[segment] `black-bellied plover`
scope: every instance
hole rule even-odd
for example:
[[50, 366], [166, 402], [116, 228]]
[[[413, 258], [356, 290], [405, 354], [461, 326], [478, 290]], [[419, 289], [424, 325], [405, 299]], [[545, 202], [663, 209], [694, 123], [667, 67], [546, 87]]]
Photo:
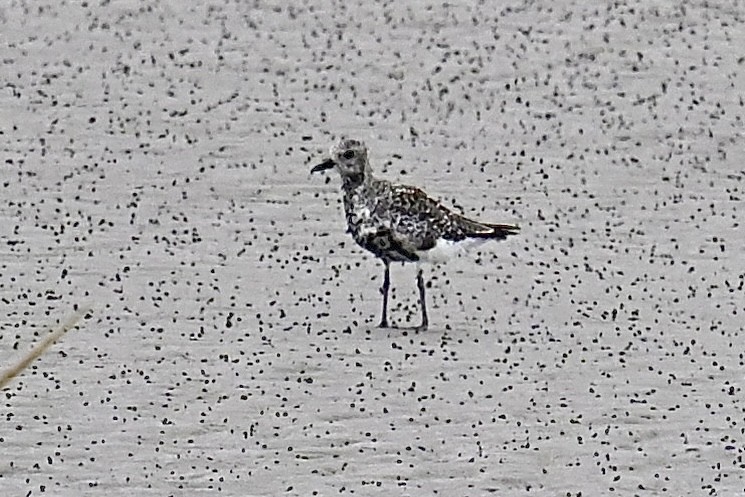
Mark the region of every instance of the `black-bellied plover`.
[[[330, 158], [312, 168], [311, 173], [334, 168], [339, 172], [342, 178], [343, 203], [349, 232], [357, 243], [383, 261], [384, 271], [381, 293], [383, 297], [380, 327], [388, 327], [387, 312], [391, 262], [442, 262], [453, 249], [461, 248], [470, 243], [478, 243], [488, 240], [502, 240], [520, 231], [516, 224], [494, 224], [475, 221], [452, 211], [417, 188], [393, 183], [375, 178], [368, 161], [368, 150], [363, 142], [351, 139], [343, 139], [330, 148]], [[417, 274], [417, 283], [421, 313], [421, 323], [417, 330], [426, 330], [428, 323], [422, 267], [418, 263]]]

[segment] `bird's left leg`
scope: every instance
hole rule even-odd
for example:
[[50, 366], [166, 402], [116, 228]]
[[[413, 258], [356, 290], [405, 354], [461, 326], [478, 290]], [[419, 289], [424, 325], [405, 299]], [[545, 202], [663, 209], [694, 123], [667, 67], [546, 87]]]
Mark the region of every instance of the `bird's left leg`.
[[423, 278], [423, 273], [421, 268], [417, 268], [417, 285], [419, 292], [419, 300], [421, 311], [422, 316], [422, 320], [420, 325], [416, 330], [422, 331], [426, 330], [428, 326], [428, 320], [426, 304], [425, 291], [425, 286]]

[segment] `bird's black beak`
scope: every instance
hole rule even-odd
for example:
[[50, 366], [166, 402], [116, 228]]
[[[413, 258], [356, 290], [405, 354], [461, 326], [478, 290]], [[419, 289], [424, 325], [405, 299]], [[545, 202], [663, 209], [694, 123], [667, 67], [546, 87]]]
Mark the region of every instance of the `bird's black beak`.
[[333, 160], [329, 159], [315, 166], [311, 169], [311, 173], [314, 173], [332, 168], [335, 166], [335, 162]]

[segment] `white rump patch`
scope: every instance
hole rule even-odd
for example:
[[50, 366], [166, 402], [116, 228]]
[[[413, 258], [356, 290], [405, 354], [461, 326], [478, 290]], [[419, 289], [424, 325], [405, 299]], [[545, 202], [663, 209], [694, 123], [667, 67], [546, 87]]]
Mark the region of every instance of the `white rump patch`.
[[447, 240], [439, 239], [436, 244], [432, 249], [424, 251], [415, 251], [420, 258], [421, 262], [426, 262], [434, 264], [443, 263], [450, 259], [466, 253], [479, 247], [490, 240], [483, 238], [471, 238], [456, 242]]

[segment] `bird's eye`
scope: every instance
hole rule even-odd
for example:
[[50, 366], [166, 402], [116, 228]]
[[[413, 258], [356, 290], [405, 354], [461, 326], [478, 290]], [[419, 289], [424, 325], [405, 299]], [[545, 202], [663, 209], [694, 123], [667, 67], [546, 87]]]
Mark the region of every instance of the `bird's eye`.
[[355, 151], [351, 150], [348, 150], [343, 153], [343, 157], [348, 160], [350, 160], [354, 158], [355, 156]]

